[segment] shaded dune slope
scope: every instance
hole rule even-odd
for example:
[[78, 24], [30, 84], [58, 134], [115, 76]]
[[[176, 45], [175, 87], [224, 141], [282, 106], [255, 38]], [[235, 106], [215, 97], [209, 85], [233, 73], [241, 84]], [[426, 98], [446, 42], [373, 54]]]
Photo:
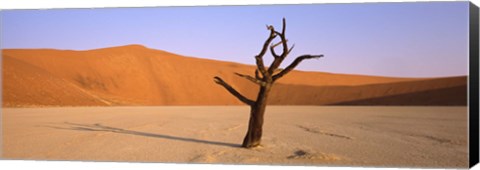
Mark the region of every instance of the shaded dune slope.
[[[378, 97], [375, 97], [344, 102], [334, 103], [334, 105], [405, 105], [412, 106], [433, 105], [454, 106], [467, 105], [467, 101], [464, 99], [467, 95], [467, 85], [461, 85], [459, 86], [436, 89], [417, 92], [413, 92], [404, 94], [390, 95]], [[448, 96], [448, 100], [444, 99]]]
[[[233, 73], [251, 74], [255, 70], [254, 66], [230, 62], [187, 57], [159, 50], [151, 49], [138, 45], [124, 46], [82, 51], [43, 49], [12, 49], [2, 50], [3, 66], [3, 107], [55, 106], [154, 105], [241, 105], [241, 102], [213, 82], [213, 77], [218, 75], [248, 97], [253, 98], [258, 88], [249, 81], [234, 75]], [[357, 104], [390, 105], [451, 105], [464, 105], [466, 101], [466, 93], [456, 93], [466, 89], [466, 77], [434, 78], [428, 79], [396, 78], [297, 71], [293, 71], [282, 79], [275, 85], [270, 98], [270, 104], [293, 105]], [[430, 102], [417, 102], [411, 99], [416, 97], [394, 97], [398, 95], [419, 95], [425, 98], [436, 97]], [[382, 100], [381, 97], [389, 97], [393, 99]], [[453, 98], [450, 94], [457, 94]]]
[[291, 105], [466, 105], [467, 88], [466, 83], [466, 77], [451, 77], [449, 78], [444, 78], [421, 80], [387, 83], [352, 86], [304, 86], [280, 84], [275, 86], [272, 96], [271, 104]]

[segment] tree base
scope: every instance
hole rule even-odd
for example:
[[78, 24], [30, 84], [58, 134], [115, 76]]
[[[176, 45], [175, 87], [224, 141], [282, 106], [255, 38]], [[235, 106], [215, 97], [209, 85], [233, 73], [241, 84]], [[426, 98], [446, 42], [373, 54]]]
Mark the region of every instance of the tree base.
[[252, 148], [256, 147], [260, 145], [260, 141], [262, 140], [258, 139], [251, 139], [253, 140], [244, 139], [244, 141], [242, 145], [242, 147], [247, 148]]
[[254, 148], [260, 146], [260, 142], [256, 142], [258, 143], [250, 144], [242, 144], [242, 147], [247, 148]]

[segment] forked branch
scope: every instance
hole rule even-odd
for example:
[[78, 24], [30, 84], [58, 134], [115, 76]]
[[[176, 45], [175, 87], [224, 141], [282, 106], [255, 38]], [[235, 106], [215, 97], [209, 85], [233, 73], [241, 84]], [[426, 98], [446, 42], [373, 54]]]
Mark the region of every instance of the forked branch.
[[247, 98], [241, 94], [231, 86], [224, 81], [224, 80], [217, 76], [215, 76], [214, 79], [215, 83], [216, 83], [222, 86], [233, 95], [238, 99], [244, 103], [251, 106], [252, 105], [254, 104], [254, 101]]
[[285, 43], [288, 42], [288, 39], [285, 40], [286, 42], [281, 41], [277, 43], [273, 44], [270, 45], [270, 51], [273, 57], [276, 59], [282, 56], [284, 56], [284, 54], [279, 55], [275, 52], [275, 48], [280, 45]]
[[[280, 37], [281, 41], [275, 44], [273, 44], [270, 46], [270, 50], [274, 59], [274, 60], [271, 64], [267, 72], [271, 75], [273, 75], [273, 73], [280, 65], [287, 56], [290, 53], [294, 46], [293, 46], [289, 49], [287, 44], [288, 40], [286, 38], [285, 34], [286, 26], [286, 22], [285, 18], [283, 18], [282, 31], [281, 33], [276, 31], [274, 32], [275, 34], [276, 35]], [[279, 55], [276, 53], [274, 48], [280, 45], [281, 45], [282, 45], [283, 50], [281, 54]]]
[[277, 74], [272, 77], [273, 81], [275, 81], [287, 74], [291, 71], [300, 63], [304, 60], [306, 59], [310, 59], [319, 58], [323, 57], [323, 55], [303, 55], [298, 57], [292, 62], [292, 63], [279, 73]]
[[272, 55], [275, 59], [280, 57], [277, 53], [276, 55], [275, 48], [275, 47], [281, 44], [282, 42], [281, 41], [275, 44], [271, 44], [270, 47], [270, 51]]
[[267, 26], [267, 30], [268, 29], [271, 31], [269, 37], [265, 42], [262, 48], [262, 49], [259, 54], [255, 56], [256, 62], [256, 66], [257, 64], [258, 69], [263, 76], [264, 77], [268, 76], [267, 69], [266, 71], [265, 66], [263, 61], [263, 57], [268, 49], [269, 46], [272, 40], [275, 39], [276, 35], [275, 36], [275, 31], [273, 27], [274, 26]]
[[283, 46], [283, 51], [281, 55], [279, 56], [284, 59], [288, 54], [288, 43], [287, 45], [288, 39], [287, 41], [285, 33], [286, 27], [286, 20], [287, 19], [283, 18], [282, 23], [282, 32], [276, 32], [275, 30], [275, 34], [279, 36], [281, 40], [282, 48]]

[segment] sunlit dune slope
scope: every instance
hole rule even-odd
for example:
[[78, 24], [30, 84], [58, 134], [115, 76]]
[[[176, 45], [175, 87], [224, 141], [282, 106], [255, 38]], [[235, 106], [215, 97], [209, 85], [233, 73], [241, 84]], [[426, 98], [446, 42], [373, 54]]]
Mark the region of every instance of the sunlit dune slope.
[[102, 100], [66, 80], [59, 78], [40, 68], [28, 64], [8, 56], [3, 55], [4, 66], [3, 64], [3, 96], [4, 106], [21, 106], [26, 105], [30, 106], [53, 105], [65, 106], [66, 105], [106, 105]]
[[[90, 106], [113, 105], [238, 105], [242, 104], [220, 86], [213, 82], [213, 76], [219, 76], [248, 97], [253, 98], [258, 88], [249, 81], [235, 75], [234, 72], [253, 75], [255, 67], [250, 65], [182, 56], [160, 50], [150, 49], [140, 45], [129, 45], [124, 46], [82, 51], [43, 49], [10, 49], [2, 50], [3, 64], [3, 106], [12, 107], [53, 106]], [[466, 77], [460, 77], [432, 79], [394, 78], [385, 77], [339, 74], [316, 72], [293, 71], [278, 82], [273, 89], [270, 104], [277, 104], [314, 105], [335, 104], [402, 94], [408, 94], [436, 89], [440, 89], [461, 86], [460, 90], [466, 88]], [[431, 94], [442, 96], [439, 100], [427, 105], [440, 105], [452, 103], [448, 96], [443, 96], [443, 92]], [[405, 104], [406, 102], [390, 100], [390, 104]], [[364, 104], [380, 104], [375, 102], [368, 102]], [[321, 62], [315, 59], [310, 62]]]

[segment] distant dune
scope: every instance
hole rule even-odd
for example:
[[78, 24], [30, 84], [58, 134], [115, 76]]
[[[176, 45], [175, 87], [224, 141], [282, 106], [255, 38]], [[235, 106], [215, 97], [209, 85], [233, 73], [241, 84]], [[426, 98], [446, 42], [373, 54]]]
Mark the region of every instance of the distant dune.
[[[117, 106], [128, 105], [132, 106], [165, 105], [243, 105], [222, 88], [213, 82], [213, 76], [220, 76], [226, 81], [248, 97], [253, 98], [258, 88], [250, 82], [234, 75], [234, 71], [245, 74], [253, 74], [255, 67], [251, 65], [181, 56], [176, 54], [144, 47], [140, 45], [129, 45], [124, 46], [82, 51], [43, 49], [2, 49], [3, 71], [3, 107], [76, 106]], [[466, 105], [467, 95], [467, 76], [440, 78], [396, 78], [372, 76], [339, 74], [316, 72], [293, 71], [282, 79], [275, 85], [270, 98], [270, 104], [277, 105]]]

